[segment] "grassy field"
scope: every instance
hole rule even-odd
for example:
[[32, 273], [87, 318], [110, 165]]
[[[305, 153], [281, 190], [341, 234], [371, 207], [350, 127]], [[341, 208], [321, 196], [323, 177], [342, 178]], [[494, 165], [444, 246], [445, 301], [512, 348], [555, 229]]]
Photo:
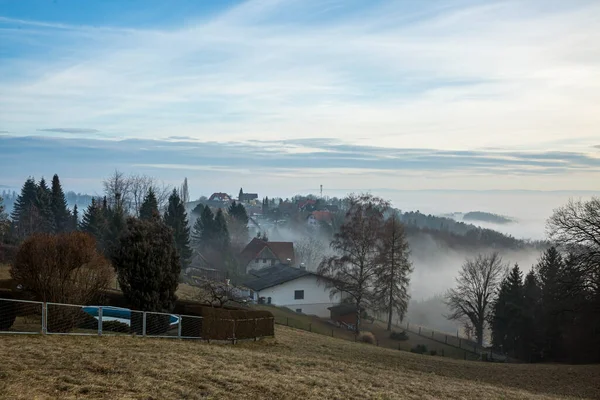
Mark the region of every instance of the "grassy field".
[[579, 397], [600, 398], [600, 366], [570, 366], [480, 363], [420, 355], [336, 339], [321, 335], [277, 326], [276, 338], [236, 345], [210, 345], [198, 342], [130, 337], [0, 336], [0, 399], [68, 399], [83, 398], [106, 399], [189, 399], [210, 398], [279, 399], [299, 398], [306, 399], [336, 398], [340, 399], [451, 398], [459, 399], [500, 398], [505, 399]]
[[[399, 341], [390, 339], [390, 332], [386, 331], [386, 324], [378, 321], [371, 323], [367, 321], [363, 321], [363, 330], [371, 332], [377, 338], [379, 346], [407, 351], [418, 345], [425, 345], [429, 351], [434, 350], [440, 355], [458, 359], [463, 359], [466, 353], [467, 359], [475, 359], [477, 356], [471, 352], [467, 352], [452, 346], [447, 345], [413, 333], [408, 333], [409, 340], [403, 341]], [[317, 317], [297, 313], [290, 309], [268, 305], [253, 305], [252, 308], [270, 311], [274, 316], [277, 323], [304, 330], [310, 330], [316, 333], [352, 341], [355, 340], [354, 334], [346, 329], [336, 327]], [[399, 331], [403, 329], [395, 328]]]

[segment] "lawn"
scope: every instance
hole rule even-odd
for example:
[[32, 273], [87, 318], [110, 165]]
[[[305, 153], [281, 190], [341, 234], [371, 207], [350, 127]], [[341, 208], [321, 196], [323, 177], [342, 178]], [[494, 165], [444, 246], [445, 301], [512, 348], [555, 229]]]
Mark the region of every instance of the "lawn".
[[188, 399], [211, 398], [273, 399], [292, 398], [313, 399], [332, 398], [343, 399], [444, 398], [467, 399], [491, 398], [495, 399], [556, 398], [566, 396], [600, 398], [600, 366], [577, 366], [480, 363], [420, 355], [337, 339], [285, 327], [277, 326], [275, 339], [232, 345], [218, 345], [189, 341], [116, 336], [111, 337], [29, 336], [0, 336], [0, 398], [21, 399], [85, 398], [106, 399]]

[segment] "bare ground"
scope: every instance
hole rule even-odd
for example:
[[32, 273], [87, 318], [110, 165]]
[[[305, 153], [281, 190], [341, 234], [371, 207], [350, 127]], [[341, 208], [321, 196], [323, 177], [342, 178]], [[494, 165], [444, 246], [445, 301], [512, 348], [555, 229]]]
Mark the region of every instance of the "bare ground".
[[276, 339], [234, 345], [219, 345], [188, 341], [121, 336], [107, 337], [35, 336], [0, 336], [0, 399], [68, 399], [83, 398], [106, 399], [186, 399], [209, 398], [277, 399], [313, 399], [332, 398], [341, 399], [452, 398], [456, 399], [503, 398], [508, 399], [574, 397], [600, 398], [600, 366], [531, 365], [493, 364], [419, 355], [341, 340], [284, 327], [276, 327]]

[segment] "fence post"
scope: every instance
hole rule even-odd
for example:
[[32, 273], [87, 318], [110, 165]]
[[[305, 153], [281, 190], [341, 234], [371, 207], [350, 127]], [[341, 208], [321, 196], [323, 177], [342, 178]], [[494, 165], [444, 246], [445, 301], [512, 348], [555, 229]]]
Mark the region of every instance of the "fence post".
[[419, 327], [419, 335], [421, 335], [421, 327]]
[[312, 332], [312, 323], [309, 323], [309, 332]]
[[254, 340], [256, 343], [257, 339], [257, 318], [254, 318]]
[[142, 336], [144, 336], [145, 338], [147, 331], [147, 315], [146, 311], [143, 311], [142, 331]]
[[289, 317], [286, 317], [286, 326], [290, 327], [289, 326]]
[[178, 315], [179, 318], [178, 323], [178, 338], [181, 338], [182, 334], [182, 315]]
[[102, 336], [102, 332], [103, 324], [102, 325], [103, 317], [103, 310], [102, 306], [99, 306], [98, 309], [98, 336]]
[[232, 344], [235, 344], [235, 319], [232, 319], [233, 332], [232, 333]]
[[445, 341], [446, 345], [448, 342], [448, 337], [449, 336], [445, 335]]
[[334, 331], [332, 328], [331, 332], [331, 336], [334, 337]]
[[42, 334], [46, 334], [47, 332], [47, 312], [48, 312], [47, 308], [47, 304], [45, 301], [42, 305]]

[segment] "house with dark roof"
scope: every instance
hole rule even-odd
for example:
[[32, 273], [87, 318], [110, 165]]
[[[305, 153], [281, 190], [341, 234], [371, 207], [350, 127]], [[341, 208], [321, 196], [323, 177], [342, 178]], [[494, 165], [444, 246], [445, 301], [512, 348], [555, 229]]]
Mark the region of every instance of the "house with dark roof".
[[341, 303], [342, 298], [340, 294], [333, 294], [331, 289], [327, 287], [325, 279], [303, 268], [299, 268], [288, 265], [277, 264], [258, 270], [251, 270], [248, 279], [244, 282], [244, 286], [252, 291], [251, 296], [256, 303], [271, 304], [289, 308], [297, 312], [327, 318], [331, 315], [329, 308], [333, 307]]
[[275, 242], [267, 241], [255, 237], [243, 250], [239, 256], [240, 263], [244, 266], [247, 274], [252, 270], [257, 270], [278, 264], [289, 265], [294, 265], [295, 260], [293, 242]]
[[238, 201], [244, 203], [248, 203], [259, 198], [257, 193], [244, 193], [242, 188], [241, 187], [239, 193], [238, 197]]

